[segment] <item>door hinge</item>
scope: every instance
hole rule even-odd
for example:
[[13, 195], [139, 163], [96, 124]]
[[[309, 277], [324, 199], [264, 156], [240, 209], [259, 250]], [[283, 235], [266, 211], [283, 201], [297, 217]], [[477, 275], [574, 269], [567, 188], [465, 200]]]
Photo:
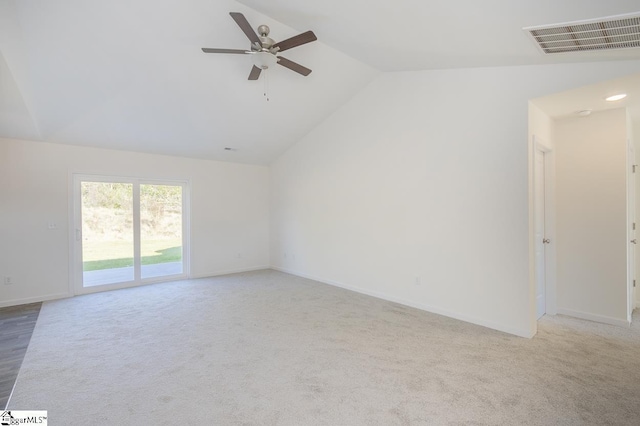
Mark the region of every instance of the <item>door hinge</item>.
[[636, 166], [638, 165], [632, 165], [632, 172], [635, 173], [636, 171]]
[[636, 285], [636, 281], [634, 278], [633, 282], [633, 286], [635, 289]]
[[636, 224], [635, 221], [632, 225], [632, 230], [636, 230]]

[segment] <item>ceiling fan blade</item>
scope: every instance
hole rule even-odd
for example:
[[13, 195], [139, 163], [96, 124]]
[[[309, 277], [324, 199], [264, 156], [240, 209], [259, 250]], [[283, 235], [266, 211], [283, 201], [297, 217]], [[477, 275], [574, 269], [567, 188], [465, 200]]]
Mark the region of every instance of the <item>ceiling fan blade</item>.
[[273, 47], [279, 47], [280, 52], [317, 40], [317, 38], [312, 31], [308, 31], [280, 42], [276, 43]]
[[259, 77], [262, 70], [262, 69], [254, 65], [252, 69], [248, 78], [248, 80], [258, 80]]
[[296, 72], [304, 76], [307, 76], [313, 71], [299, 64], [289, 60], [283, 57], [279, 56], [278, 59], [278, 64], [279, 64]]
[[202, 51], [206, 53], [215, 53], [236, 54], [246, 54], [251, 53], [250, 51], [235, 49], [230, 49], [210, 48], [202, 48]]
[[238, 12], [230, 12], [230, 15], [235, 21], [252, 43], [256, 43], [260, 44], [260, 41], [257, 35], [243, 14]]

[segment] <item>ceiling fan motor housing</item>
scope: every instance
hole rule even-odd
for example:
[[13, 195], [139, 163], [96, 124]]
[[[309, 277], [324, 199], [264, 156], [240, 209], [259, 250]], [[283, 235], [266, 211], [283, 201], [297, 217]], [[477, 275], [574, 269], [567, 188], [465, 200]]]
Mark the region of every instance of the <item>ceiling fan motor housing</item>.
[[270, 50], [275, 43], [275, 41], [269, 37], [263, 36], [260, 37], [260, 41], [262, 48], [262, 50]]
[[[258, 30], [259, 38], [261, 46], [260, 50], [265, 51], [270, 51], [275, 42], [272, 38], [268, 37], [270, 32], [270, 28], [266, 25], [260, 25], [257, 30]], [[275, 53], [274, 51], [270, 53]]]

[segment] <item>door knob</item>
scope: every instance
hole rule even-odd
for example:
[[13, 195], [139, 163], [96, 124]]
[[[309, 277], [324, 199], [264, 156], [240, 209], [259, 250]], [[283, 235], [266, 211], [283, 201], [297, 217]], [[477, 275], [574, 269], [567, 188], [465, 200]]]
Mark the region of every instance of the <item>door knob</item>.
[[545, 238], [544, 240], [543, 238], [543, 242], [544, 244], [548, 244], [550, 243], [550, 239]]
[[631, 243], [636, 244], [637, 244], [637, 240], [635, 239], [634, 239], [630, 241]]

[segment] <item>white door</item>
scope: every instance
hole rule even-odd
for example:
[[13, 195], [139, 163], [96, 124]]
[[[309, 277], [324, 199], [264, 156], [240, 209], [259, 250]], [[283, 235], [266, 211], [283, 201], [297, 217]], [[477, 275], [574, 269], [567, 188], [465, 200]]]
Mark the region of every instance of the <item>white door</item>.
[[628, 245], [628, 257], [627, 261], [628, 269], [628, 304], [627, 319], [630, 323], [632, 320], [632, 315], [635, 304], [636, 292], [636, 264], [635, 260], [636, 234], [636, 220], [635, 216], [636, 196], [635, 167], [635, 153], [633, 145], [628, 139], [628, 158], [627, 181], [628, 225], [628, 235], [630, 243]]
[[545, 235], [545, 153], [536, 147], [535, 151], [534, 162], [534, 225], [535, 247], [535, 265], [536, 287], [536, 316], [539, 320], [546, 312], [546, 288], [545, 273], [546, 269], [545, 264]]

